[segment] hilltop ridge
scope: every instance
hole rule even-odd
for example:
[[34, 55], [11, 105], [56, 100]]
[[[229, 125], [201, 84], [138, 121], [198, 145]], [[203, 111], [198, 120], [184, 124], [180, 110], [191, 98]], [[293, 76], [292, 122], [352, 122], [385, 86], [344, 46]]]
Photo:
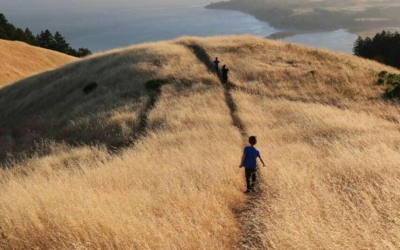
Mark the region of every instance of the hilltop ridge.
[[[342, 54], [249, 36], [228, 36], [208, 38], [186, 37], [174, 40], [137, 45], [94, 55], [64, 67], [29, 78], [0, 89], [0, 153], [7, 161], [0, 173], [0, 247], [17, 249], [47, 248], [134, 249], [395, 249], [400, 247], [398, 206], [400, 149], [400, 110], [398, 103], [382, 98], [385, 87], [377, 84], [379, 72], [384, 70], [398, 74], [397, 70], [372, 61]], [[261, 170], [257, 195], [245, 196], [243, 172], [237, 168], [247, 135], [258, 135], [258, 148], [269, 165]], [[228, 84], [223, 84], [209, 66], [217, 55], [231, 70]], [[94, 81], [99, 87], [86, 95], [83, 88]]]
[[58, 67], [77, 60], [77, 58], [60, 53], [36, 47], [27, 44], [22, 42], [1, 40], [0, 38], [0, 64], [2, 65], [0, 69], [0, 86], [10, 84], [14, 82], [33, 75], [57, 68]]

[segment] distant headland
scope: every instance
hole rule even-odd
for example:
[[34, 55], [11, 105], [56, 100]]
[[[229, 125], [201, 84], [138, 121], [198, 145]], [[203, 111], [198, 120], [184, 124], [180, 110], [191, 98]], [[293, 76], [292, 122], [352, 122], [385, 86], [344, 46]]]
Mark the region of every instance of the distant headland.
[[282, 38], [301, 33], [331, 31], [341, 29], [345, 29], [352, 33], [364, 36], [375, 34], [377, 30], [389, 30], [395, 27], [400, 27], [400, 3], [395, 0], [382, 2], [374, 0], [371, 0], [360, 5], [353, 1], [335, 1], [329, 2], [325, 1], [317, 2], [312, 2], [304, 0], [303, 2], [289, 0], [285, 2], [272, 0], [268, 1], [262, 1], [258, 0], [249, 2], [244, 0], [237, 0], [213, 3], [205, 7], [208, 9], [214, 9], [237, 10], [254, 16], [258, 19], [267, 22], [274, 27], [280, 29], [284, 30], [284, 32], [280, 32], [271, 36], [271, 38]]

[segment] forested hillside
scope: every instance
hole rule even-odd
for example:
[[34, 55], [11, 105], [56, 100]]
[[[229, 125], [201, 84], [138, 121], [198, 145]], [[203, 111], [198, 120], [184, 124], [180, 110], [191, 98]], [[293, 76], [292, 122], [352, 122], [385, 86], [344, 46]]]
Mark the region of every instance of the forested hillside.
[[84, 57], [91, 54], [90, 50], [86, 48], [73, 49], [67, 42], [60, 32], [56, 31], [54, 35], [48, 30], [42, 31], [35, 36], [29, 28], [26, 28], [25, 30], [16, 27], [7, 20], [4, 14], [0, 13], [0, 39], [8, 40], [13, 41], [20, 41], [35, 46], [56, 51], [70, 55], [76, 57]]

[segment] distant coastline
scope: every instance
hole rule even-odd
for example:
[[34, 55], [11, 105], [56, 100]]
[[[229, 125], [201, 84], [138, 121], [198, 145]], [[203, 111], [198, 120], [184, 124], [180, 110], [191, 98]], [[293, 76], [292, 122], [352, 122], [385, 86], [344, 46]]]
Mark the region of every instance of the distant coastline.
[[[397, 28], [386, 28], [389, 27], [400, 27], [400, 19], [395, 12], [392, 17], [392, 12], [388, 12], [389, 18], [385, 19], [379, 19], [379, 21], [369, 20], [363, 20], [374, 11], [379, 13], [379, 7], [369, 9], [365, 11], [366, 13], [361, 12], [354, 14], [348, 14], [352, 12], [331, 11], [316, 7], [308, 12], [300, 14], [295, 14], [296, 12], [290, 4], [277, 6], [267, 3], [259, 4], [261, 3], [250, 4], [239, 0], [237, 1], [226, 1], [209, 4], [204, 8], [211, 9], [236, 10], [253, 16], [259, 20], [268, 22], [272, 27], [283, 30], [266, 37], [272, 39], [282, 39], [301, 34], [335, 31], [336, 30], [344, 29], [353, 34], [364, 37], [369, 36], [373, 36], [377, 33], [383, 30], [388, 30], [395, 31]], [[400, 7], [393, 7], [391, 9], [400, 11]]]

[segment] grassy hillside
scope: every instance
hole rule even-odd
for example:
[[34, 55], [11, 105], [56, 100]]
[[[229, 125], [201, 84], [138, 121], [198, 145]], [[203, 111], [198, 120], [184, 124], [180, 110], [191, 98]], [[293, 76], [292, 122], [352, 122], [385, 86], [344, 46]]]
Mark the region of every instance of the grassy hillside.
[[2, 65], [0, 69], [0, 87], [33, 75], [56, 68], [76, 60], [76, 58], [56, 52], [35, 47], [29, 45], [21, 42], [0, 40], [0, 64]]
[[[211, 38], [188, 38], [140, 45], [96, 55], [65, 67], [24, 80], [0, 90], [0, 152], [5, 160], [0, 175], [0, 247], [7, 249], [76, 249], [80, 248], [95, 249], [396, 249], [400, 247], [400, 217], [398, 213], [400, 188], [400, 112], [398, 104], [381, 99], [385, 87], [377, 85], [377, 74], [383, 70], [399, 73], [392, 69], [376, 63], [345, 55], [246, 36]], [[242, 149], [247, 136], [254, 134], [259, 138], [259, 147], [269, 166], [260, 170], [261, 178], [258, 194], [244, 196], [244, 176], [238, 167]], [[218, 56], [232, 69], [229, 85], [220, 84], [218, 77], [208, 70], [213, 56]], [[86, 96], [82, 90], [90, 82], [97, 82], [98, 88]], [[160, 89], [148, 87], [152, 79], [164, 83]]]

